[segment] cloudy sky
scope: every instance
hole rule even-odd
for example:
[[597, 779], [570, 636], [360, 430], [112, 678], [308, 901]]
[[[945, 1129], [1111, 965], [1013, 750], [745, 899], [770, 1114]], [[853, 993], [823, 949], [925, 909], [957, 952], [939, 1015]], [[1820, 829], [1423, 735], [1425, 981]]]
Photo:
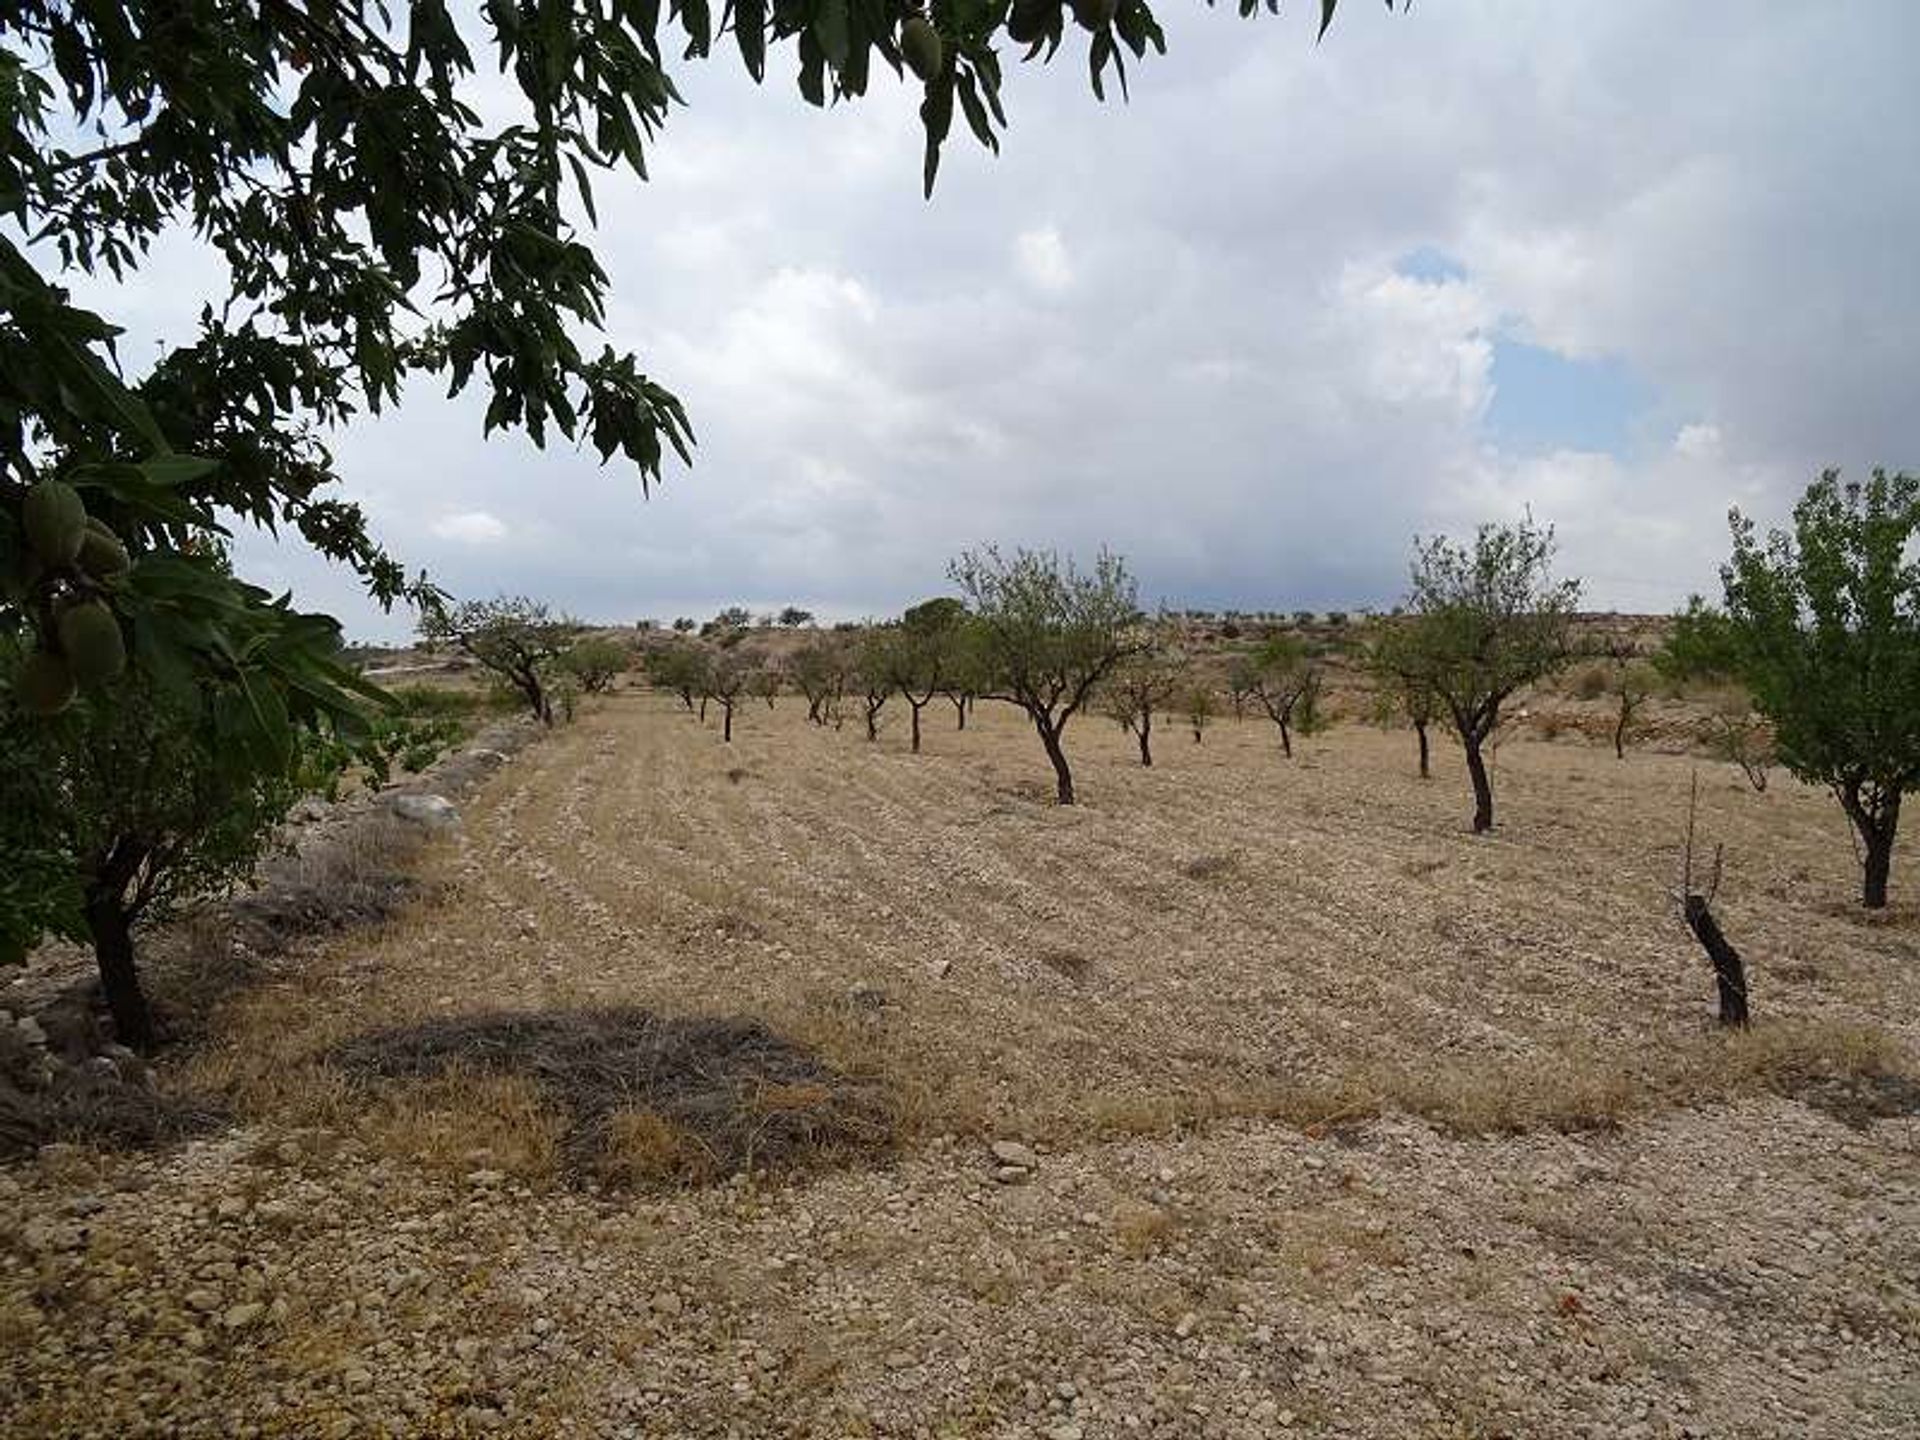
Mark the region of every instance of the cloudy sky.
[[[1078, 34], [1052, 67], [1007, 65], [1011, 130], [997, 159], [955, 131], [932, 203], [920, 199], [917, 95], [885, 78], [862, 104], [816, 113], [792, 91], [790, 51], [757, 90], [729, 63], [681, 67], [685, 108], [654, 149], [654, 181], [603, 181], [597, 244], [613, 278], [611, 338], [684, 396], [701, 440], [695, 464], [644, 501], [635, 474], [580, 453], [480, 434], [478, 407], [420, 391], [397, 413], [334, 438], [345, 476], [392, 549], [460, 595], [523, 591], [604, 621], [800, 602], [831, 616], [889, 613], [940, 589], [948, 557], [981, 541], [1125, 553], [1151, 602], [1248, 608], [1357, 607], [1398, 597], [1412, 536], [1531, 512], [1558, 527], [1562, 561], [1597, 606], [1660, 610], [1713, 583], [1730, 504], [1775, 521], [1820, 466], [1920, 466], [1920, 99], [1909, 72], [1920, 47], [1920, 7], [1903, 0], [1841, 6], [1426, 0], [1404, 16], [1351, 0], [1319, 47], [1310, 3], [1252, 22], [1184, 0], [1164, 0], [1170, 55], [1135, 69], [1131, 104], [1092, 100]], [[251, 535], [238, 546], [242, 571], [341, 615], [356, 638], [405, 633], [310, 556]], [[168, 245], [135, 293], [108, 302], [138, 333], [186, 333], [194, 256]]]

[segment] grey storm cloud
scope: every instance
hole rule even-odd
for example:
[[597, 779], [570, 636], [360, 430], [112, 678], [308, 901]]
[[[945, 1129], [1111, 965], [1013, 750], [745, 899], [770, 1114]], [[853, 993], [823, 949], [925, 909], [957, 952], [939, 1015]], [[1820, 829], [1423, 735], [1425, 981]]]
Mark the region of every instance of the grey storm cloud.
[[[653, 150], [653, 182], [604, 178], [596, 243], [613, 278], [609, 331], [689, 403], [701, 442], [695, 463], [643, 502], [636, 476], [576, 452], [481, 436], [477, 406], [426, 391], [333, 437], [349, 488], [399, 555], [459, 593], [528, 592], [582, 615], [610, 620], [802, 601], [833, 614], [885, 613], [941, 588], [948, 557], [980, 541], [1123, 551], [1152, 600], [1265, 608], [1389, 602], [1401, 589], [1411, 536], [1530, 510], [1558, 527], [1564, 564], [1603, 606], [1662, 608], [1711, 583], [1732, 503], [1773, 520], [1820, 465], [1916, 464], [1920, 297], [1911, 250], [1920, 204], [1911, 145], [1920, 117], [1905, 58], [1920, 52], [1920, 9], [1898, 0], [1835, 9], [1744, 4], [1420, 5], [1404, 16], [1349, 0], [1324, 45], [1312, 44], [1313, 5], [1254, 22], [1168, 0], [1169, 55], [1136, 67], [1130, 105], [1095, 103], [1075, 53], [1047, 68], [1008, 61], [1009, 134], [997, 159], [955, 136], [932, 203], [919, 199], [916, 96], [883, 78], [863, 103], [813, 112], [782, 74], [756, 90], [727, 62], [681, 67], [687, 100]], [[1502, 448], [1486, 424], [1502, 340], [1625, 365], [1652, 398], [1622, 453]], [[356, 635], [402, 632], [311, 556], [249, 535], [238, 546], [243, 570], [342, 615]], [[183, 334], [205, 258], [171, 240], [131, 289], [99, 299], [143, 336]], [[1428, 279], [1401, 272], [1410, 252], [1440, 253], [1458, 265]]]

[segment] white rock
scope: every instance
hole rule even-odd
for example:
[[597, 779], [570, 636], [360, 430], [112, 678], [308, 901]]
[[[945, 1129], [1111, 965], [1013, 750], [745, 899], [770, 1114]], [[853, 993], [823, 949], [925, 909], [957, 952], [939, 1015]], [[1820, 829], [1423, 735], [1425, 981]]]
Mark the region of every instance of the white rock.
[[397, 817], [431, 830], [442, 830], [456, 828], [461, 822], [459, 813], [452, 803], [438, 795], [419, 793], [400, 793], [389, 797], [388, 807]]

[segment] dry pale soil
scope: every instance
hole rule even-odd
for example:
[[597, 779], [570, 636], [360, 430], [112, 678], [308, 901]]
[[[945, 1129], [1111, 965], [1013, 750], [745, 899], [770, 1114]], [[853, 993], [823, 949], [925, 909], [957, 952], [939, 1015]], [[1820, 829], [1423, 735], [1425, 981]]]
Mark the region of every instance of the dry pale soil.
[[1108, 721], [1081, 719], [1069, 733], [1084, 804], [1055, 809], [1038, 745], [1013, 714], [984, 705], [963, 734], [944, 701], [927, 711], [927, 753], [908, 755], [900, 715], [878, 742], [804, 724], [796, 702], [744, 711], [731, 747], [664, 697], [618, 694], [499, 770], [419, 860], [421, 896], [398, 917], [266, 964], [160, 1072], [165, 1092], [216, 1099], [228, 1119], [195, 1140], [143, 1153], [61, 1143], [0, 1172], [0, 1429], [10, 1435], [1159, 1436], [1912, 1436], [1920, 1433], [1920, 1139], [1914, 1115], [1920, 876], [1903, 866], [1892, 913], [1868, 922], [1849, 904], [1857, 874], [1838, 807], [1782, 778], [1758, 795], [1722, 766], [1702, 770], [1700, 832], [1726, 850], [1717, 910], [1752, 962], [1753, 1031], [1716, 1032], [1710, 972], [1674, 914], [1689, 759], [1516, 739], [1498, 753], [1499, 831], [1474, 839], [1458, 753], [1439, 745], [1431, 783], [1413, 776], [1411, 737], [1343, 726], [1283, 760], [1265, 722], [1217, 722], [1202, 745], [1169, 725], [1148, 771]]

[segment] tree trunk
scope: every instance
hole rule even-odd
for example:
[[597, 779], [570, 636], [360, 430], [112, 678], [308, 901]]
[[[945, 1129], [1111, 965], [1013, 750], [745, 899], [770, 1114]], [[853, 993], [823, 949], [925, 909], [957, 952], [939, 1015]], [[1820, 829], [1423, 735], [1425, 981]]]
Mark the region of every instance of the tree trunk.
[[1484, 833], [1493, 827], [1493, 795], [1481, 748], [1481, 737], [1463, 733], [1462, 740], [1475, 799], [1475, 810], [1472, 827], [1474, 834]]
[[1064, 806], [1075, 804], [1074, 786], [1070, 768], [1061, 743], [1058, 728], [1044, 712], [1035, 711], [1031, 716], [1056, 775], [1057, 785], [1057, 803]]
[[1279, 720], [1278, 724], [1283, 754], [1287, 758], [1292, 758], [1292, 753], [1289, 724], [1284, 720]]
[[1863, 801], [1858, 787], [1840, 793], [1840, 801], [1861, 839], [1863, 850], [1862, 906], [1869, 909], [1880, 909], [1886, 907], [1893, 849], [1897, 831], [1901, 796], [1897, 790], [1874, 805]]
[[955, 705], [957, 714], [957, 721], [956, 730], [965, 731], [967, 723], [967, 707], [966, 696], [949, 697]]
[[1894, 839], [1893, 828], [1889, 827], [1867, 837], [1862, 894], [1863, 906], [1870, 909], [1880, 909], [1886, 906]]
[[823, 724], [820, 713], [821, 697], [809, 697], [807, 720], [811, 723], [818, 725]]
[[1631, 718], [1631, 709], [1623, 703], [1620, 709], [1613, 737], [1617, 760], [1624, 760], [1624, 740]]
[[1415, 721], [1414, 725], [1418, 743], [1419, 778], [1426, 780], [1431, 779], [1430, 764], [1430, 745], [1427, 721]]
[[84, 904], [103, 990], [119, 1042], [143, 1053], [152, 1049], [156, 1038], [153, 1020], [138, 977], [129, 919], [117, 894], [104, 889], [90, 891]]
[[1684, 916], [1690, 928], [1713, 963], [1719, 995], [1719, 1020], [1724, 1027], [1745, 1028], [1749, 1021], [1746, 982], [1742, 958], [1726, 939], [1711, 912], [1706, 897], [1698, 894], [1688, 894], [1684, 900]]
[[913, 703], [909, 698], [911, 717], [911, 753], [918, 754], [921, 749], [921, 705]]
[[698, 716], [700, 723], [704, 724], [706, 717], [708, 705], [708, 697], [702, 695], [699, 701]]
[[1143, 767], [1151, 767], [1153, 763], [1150, 742], [1152, 726], [1151, 711], [1142, 712], [1136, 733]]
[[865, 706], [866, 730], [866, 737], [869, 742], [877, 742], [877, 718], [881, 708], [870, 703]]
[[734, 709], [733, 701], [723, 699], [722, 703], [723, 715], [723, 743], [731, 743], [731, 732]]

